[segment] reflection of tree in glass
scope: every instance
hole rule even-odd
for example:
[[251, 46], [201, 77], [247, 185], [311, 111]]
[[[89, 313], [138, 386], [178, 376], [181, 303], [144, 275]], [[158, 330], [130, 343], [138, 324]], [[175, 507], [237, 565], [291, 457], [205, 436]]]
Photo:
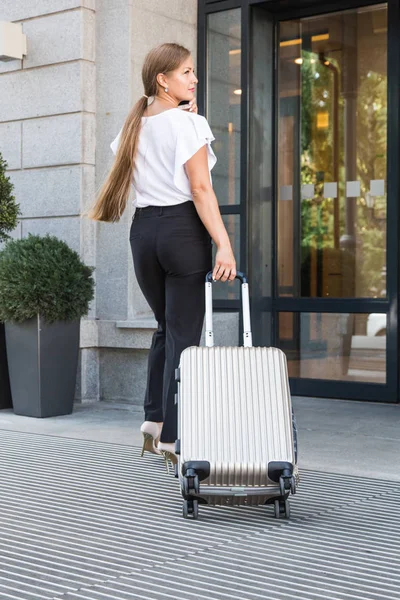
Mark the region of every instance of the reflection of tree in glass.
[[378, 73], [374, 73], [370, 71], [367, 75], [360, 78], [357, 107], [357, 165], [359, 177], [361, 181], [362, 197], [369, 191], [370, 181], [374, 179], [386, 179], [387, 119], [387, 78]]
[[[361, 285], [360, 294], [364, 296], [380, 296], [385, 295], [386, 282], [382, 272], [386, 262], [386, 198], [375, 200], [375, 206], [373, 210], [368, 208], [365, 201], [365, 197], [370, 188], [370, 181], [376, 179], [386, 180], [387, 122], [387, 78], [381, 74], [370, 71], [366, 74], [361, 76], [358, 94], [357, 111], [357, 169], [361, 185], [361, 197], [357, 202], [358, 207], [356, 229], [359, 246], [362, 251], [361, 266]], [[379, 213], [381, 218], [377, 219], [374, 215]]]
[[[329, 117], [332, 113], [332, 74], [320, 62], [317, 54], [302, 50], [301, 79], [301, 185], [310, 184], [315, 185], [316, 195], [313, 199], [303, 199], [301, 203], [301, 232], [302, 246], [306, 248], [316, 248], [333, 247], [333, 204], [331, 200], [324, 199], [322, 191], [324, 181], [332, 181], [333, 173], [333, 122]], [[318, 115], [328, 115], [324, 128], [318, 120]]]

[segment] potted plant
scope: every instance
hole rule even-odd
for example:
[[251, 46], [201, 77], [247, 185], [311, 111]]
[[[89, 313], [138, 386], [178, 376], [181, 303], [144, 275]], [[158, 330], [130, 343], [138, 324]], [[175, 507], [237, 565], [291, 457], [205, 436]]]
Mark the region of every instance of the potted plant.
[[[13, 195], [13, 185], [10, 180], [6, 175], [7, 162], [2, 157], [0, 152], [0, 245], [9, 239], [8, 233], [15, 229], [18, 221], [18, 216], [20, 213], [19, 207]], [[12, 400], [9, 379], [4, 323], [0, 321], [0, 409], [12, 408]]]
[[10, 241], [0, 253], [0, 319], [6, 323], [6, 338], [10, 378], [14, 412], [19, 415], [45, 417], [70, 414], [73, 409], [79, 349], [79, 332], [80, 318], [87, 313], [89, 304], [94, 294], [93, 268], [85, 265], [77, 254], [64, 242], [52, 236], [30, 235], [26, 238]]

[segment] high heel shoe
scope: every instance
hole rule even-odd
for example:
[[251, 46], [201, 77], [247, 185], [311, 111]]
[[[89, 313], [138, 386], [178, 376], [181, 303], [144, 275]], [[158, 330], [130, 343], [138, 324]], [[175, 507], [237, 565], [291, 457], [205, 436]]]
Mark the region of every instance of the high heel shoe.
[[160, 427], [157, 423], [149, 421], [145, 421], [140, 427], [143, 437], [143, 445], [140, 457], [143, 457], [145, 450], [154, 454], [160, 455], [163, 453], [157, 447], [160, 435]]
[[160, 442], [157, 447], [161, 452], [164, 458], [168, 475], [169, 473], [169, 467], [171, 462], [173, 470], [178, 462], [177, 456], [174, 452], [175, 448], [175, 443], [166, 443]]

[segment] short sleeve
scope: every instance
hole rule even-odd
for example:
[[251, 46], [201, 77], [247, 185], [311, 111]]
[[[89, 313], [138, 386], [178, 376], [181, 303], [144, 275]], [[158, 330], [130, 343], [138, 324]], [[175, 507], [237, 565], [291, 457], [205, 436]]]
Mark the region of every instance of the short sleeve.
[[110, 147], [112, 151], [116, 156], [117, 152], [119, 145], [122, 132], [122, 129], [121, 129], [117, 136], [110, 145]]
[[176, 187], [186, 193], [190, 190], [190, 184], [184, 166], [187, 161], [202, 147], [206, 144], [207, 150], [209, 171], [211, 171], [217, 161], [217, 159], [211, 147], [211, 143], [215, 138], [206, 119], [198, 115], [189, 115], [185, 114], [185, 122], [181, 123], [178, 130], [176, 142], [174, 173], [174, 183]]

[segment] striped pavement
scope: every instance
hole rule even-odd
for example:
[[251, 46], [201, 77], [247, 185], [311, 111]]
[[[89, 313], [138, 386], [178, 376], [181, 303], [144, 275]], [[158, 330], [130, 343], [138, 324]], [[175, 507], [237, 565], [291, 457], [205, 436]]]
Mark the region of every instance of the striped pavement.
[[291, 521], [273, 519], [273, 507], [200, 507], [199, 521], [184, 520], [181, 515], [181, 499], [177, 480], [166, 472], [161, 458], [150, 455], [140, 458], [140, 449], [136, 447], [1, 430], [0, 438], [0, 600], [133, 600], [253, 600], [326, 600], [400, 600], [400, 483], [310, 471], [302, 472], [298, 493], [291, 500]]

